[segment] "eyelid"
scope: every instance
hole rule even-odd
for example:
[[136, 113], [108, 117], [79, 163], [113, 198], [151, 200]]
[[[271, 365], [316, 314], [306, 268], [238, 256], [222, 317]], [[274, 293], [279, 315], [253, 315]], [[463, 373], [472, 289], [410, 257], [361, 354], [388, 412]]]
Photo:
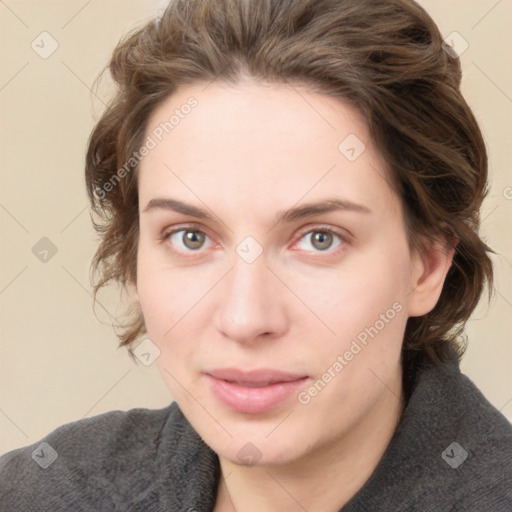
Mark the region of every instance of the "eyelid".
[[[325, 251], [309, 251], [321, 254], [327, 254], [331, 255], [334, 254], [346, 245], [350, 240], [350, 236], [335, 228], [328, 225], [313, 224], [302, 229], [292, 246], [294, 246], [306, 235], [313, 232], [326, 232], [339, 237], [342, 243], [334, 249], [328, 249]], [[191, 223], [165, 229], [161, 235], [161, 239], [164, 243], [171, 236], [177, 232], [184, 231], [192, 231], [202, 233], [211, 240], [211, 238], [206, 231], [199, 224]], [[200, 253], [201, 249], [194, 251], [186, 251], [190, 255], [194, 255], [194, 253]], [[180, 252], [173, 249], [174, 252], [180, 256], [189, 257]]]
[[[167, 229], [164, 229], [159, 237], [161, 242], [167, 242], [170, 237], [174, 234], [181, 231], [191, 231], [201, 233], [203, 234], [211, 240], [211, 238], [206, 231], [202, 227], [197, 224], [189, 224], [181, 225]], [[172, 248], [173, 253], [175, 253], [178, 257], [182, 257], [186, 258], [193, 257], [201, 252], [201, 249], [197, 251], [190, 251], [182, 252]], [[168, 245], [172, 247], [170, 243]]]
[[341, 241], [340, 245], [333, 249], [328, 249], [324, 251], [308, 251], [320, 255], [324, 254], [327, 255], [332, 255], [343, 249], [350, 240], [350, 236], [346, 234], [339, 229], [332, 227], [328, 225], [322, 225], [316, 224], [303, 229], [298, 236], [297, 240], [293, 243], [293, 247], [294, 246], [301, 241], [304, 236], [310, 233], [315, 232], [325, 232], [337, 236]]
[[347, 242], [349, 238], [348, 234], [344, 234], [341, 229], [335, 228], [331, 226], [327, 225], [318, 224], [314, 224], [307, 227], [300, 231], [300, 239], [306, 234], [313, 232], [327, 232], [336, 235]]
[[172, 234], [177, 232], [186, 230], [204, 233], [207, 235], [206, 231], [198, 224], [191, 223], [191, 224], [178, 225], [178, 226], [167, 228], [162, 231], [162, 238], [166, 238]]

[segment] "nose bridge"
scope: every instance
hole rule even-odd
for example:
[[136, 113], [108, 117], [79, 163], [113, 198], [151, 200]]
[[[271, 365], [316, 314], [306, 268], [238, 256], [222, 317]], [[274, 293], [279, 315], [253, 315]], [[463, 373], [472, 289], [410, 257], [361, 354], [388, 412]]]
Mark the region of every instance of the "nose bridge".
[[248, 246], [243, 243], [238, 246], [233, 258], [232, 270], [226, 277], [219, 303], [218, 318], [218, 328], [227, 336], [237, 341], [251, 341], [261, 334], [266, 333], [276, 333], [281, 331], [284, 325], [284, 312], [280, 303], [280, 296], [274, 289], [275, 285], [272, 281], [273, 275], [267, 267], [267, 260], [263, 251], [255, 257], [254, 248], [250, 246], [250, 240]]
[[[243, 296], [248, 295], [256, 295], [252, 298], [257, 298], [258, 294], [265, 291], [265, 283], [268, 279], [268, 271], [266, 258], [262, 255], [252, 261], [246, 259], [238, 253], [233, 260], [233, 270], [231, 278], [233, 287], [232, 292]], [[266, 287], [268, 290], [268, 282]]]

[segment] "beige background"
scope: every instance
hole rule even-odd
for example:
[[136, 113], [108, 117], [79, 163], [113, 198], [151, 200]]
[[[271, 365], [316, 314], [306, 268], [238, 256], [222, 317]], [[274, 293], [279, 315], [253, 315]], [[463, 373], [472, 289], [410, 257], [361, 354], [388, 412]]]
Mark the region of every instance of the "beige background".
[[[106, 98], [95, 97], [89, 89], [122, 33], [156, 14], [163, 2], [144, 0], [69, 0], [65, 1], [7, 0], [0, 2], [0, 48], [2, 64], [0, 75], [0, 144], [1, 166], [0, 219], [2, 234], [0, 276], [0, 453], [36, 441], [61, 424], [111, 410], [144, 407], [154, 408], [166, 406], [171, 398], [154, 366], [135, 365], [118, 345], [107, 315], [99, 306], [94, 316], [87, 269], [95, 248], [95, 237], [90, 225], [83, 175], [84, 153], [89, 132]], [[497, 274], [496, 297], [489, 307], [482, 302], [468, 326], [469, 347], [461, 367], [488, 399], [512, 421], [511, 343], [512, 291], [512, 172], [512, 80], [511, 51], [512, 0], [424, 0], [420, 3], [432, 14], [445, 36], [456, 30], [470, 45], [462, 57], [465, 95], [482, 127], [490, 154], [492, 189], [484, 208], [482, 232], [497, 254], [494, 258]], [[45, 60], [31, 48], [32, 40], [39, 44], [44, 30], [59, 43], [58, 49]], [[44, 264], [31, 250], [43, 236], [50, 239], [58, 251]], [[101, 299], [111, 314], [116, 315], [115, 294]], [[49, 50], [51, 41], [46, 38], [45, 49]]]

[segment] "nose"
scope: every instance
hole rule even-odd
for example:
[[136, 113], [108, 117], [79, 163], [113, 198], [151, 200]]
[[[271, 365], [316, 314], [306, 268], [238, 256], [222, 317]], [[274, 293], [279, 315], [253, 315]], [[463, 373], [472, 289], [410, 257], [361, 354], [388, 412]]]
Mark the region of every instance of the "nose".
[[285, 300], [286, 296], [283, 285], [267, 266], [267, 262], [262, 254], [255, 262], [248, 263], [235, 253], [232, 269], [223, 280], [222, 285], [219, 289], [218, 304], [215, 320], [216, 328], [227, 338], [243, 344], [252, 344], [262, 340], [259, 338], [274, 339], [283, 335], [288, 327], [288, 323]]

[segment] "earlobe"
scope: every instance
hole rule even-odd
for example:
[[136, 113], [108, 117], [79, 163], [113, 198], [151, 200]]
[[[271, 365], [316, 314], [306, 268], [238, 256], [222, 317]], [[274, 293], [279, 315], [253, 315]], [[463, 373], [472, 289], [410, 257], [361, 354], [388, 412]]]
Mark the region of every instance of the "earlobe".
[[424, 255], [415, 250], [413, 257], [413, 270], [411, 282], [411, 291], [409, 295], [408, 308], [408, 316], [413, 317], [422, 316], [430, 312], [436, 305], [440, 297], [447, 274], [451, 266], [455, 251], [456, 241], [449, 240], [451, 244], [438, 241], [432, 244]]

